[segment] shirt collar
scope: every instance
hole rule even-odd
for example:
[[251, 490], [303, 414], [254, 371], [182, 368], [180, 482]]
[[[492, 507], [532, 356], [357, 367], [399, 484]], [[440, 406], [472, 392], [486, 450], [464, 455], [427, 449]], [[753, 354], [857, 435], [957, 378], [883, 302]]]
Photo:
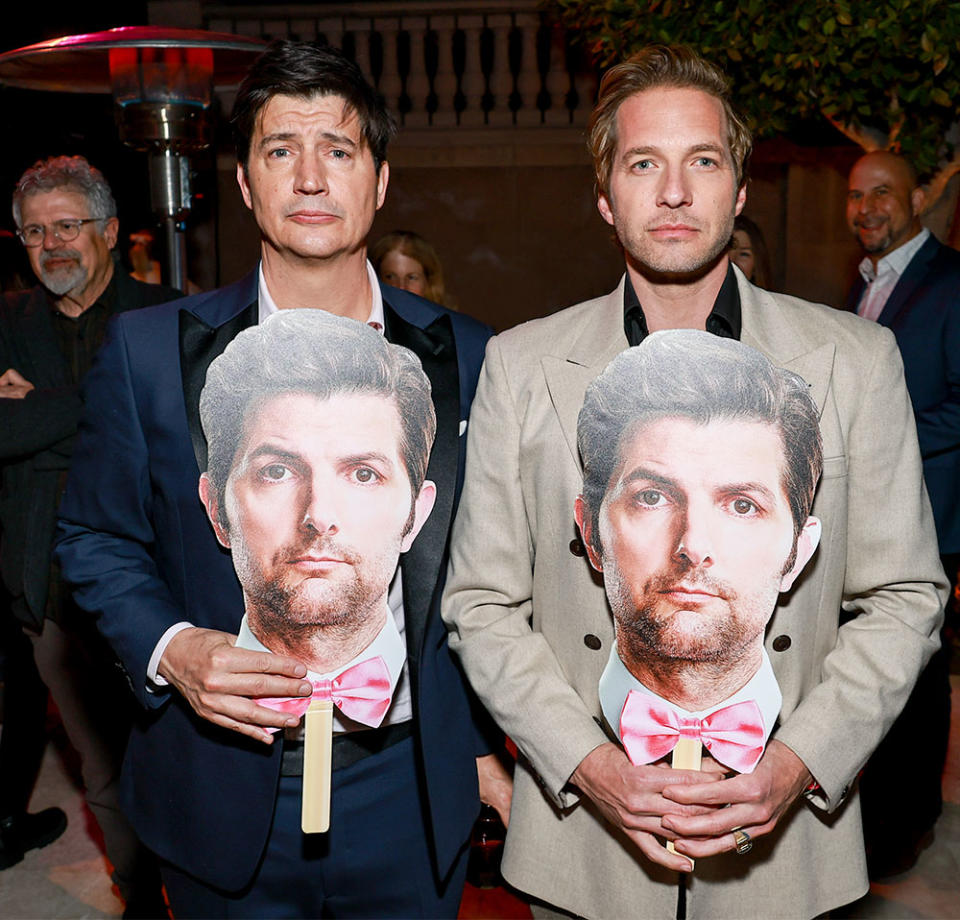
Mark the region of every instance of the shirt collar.
[[879, 260], [875, 269], [872, 259], [866, 257], [860, 262], [858, 268], [862, 277], [867, 284], [871, 283], [879, 276], [891, 271], [899, 277], [903, 274], [912, 259], [931, 235], [927, 228], [923, 228], [917, 235]]
[[599, 696], [604, 718], [618, 738], [620, 715], [628, 694], [632, 690], [638, 690], [671, 707], [680, 714], [701, 719], [726, 706], [749, 700], [755, 700], [760, 710], [764, 725], [764, 744], [768, 738], [779, 714], [782, 703], [782, 696], [766, 650], [762, 648], [762, 658], [760, 667], [756, 673], [743, 687], [730, 697], [704, 710], [689, 712], [677, 705], [664, 699], [644, 685], [629, 672], [619, 655], [615, 641], [599, 683]]
[[[306, 677], [310, 681], [332, 680], [354, 665], [374, 657], [381, 656], [390, 674], [391, 688], [391, 697], [394, 697], [397, 685], [402, 673], [406, 659], [406, 648], [394, 617], [386, 603], [383, 608], [385, 620], [381, 630], [370, 644], [351, 660], [326, 673], [318, 673], [308, 669]], [[250, 630], [246, 614], [244, 614], [240, 626], [236, 647], [260, 651], [271, 651], [262, 644]], [[344, 716], [336, 707], [334, 713], [334, 732], [363, 729], [367, 727]]]
[[[742, 317], [739, 291], [736, 278], [732, 266], [728, 265], [728, 269], [715, 301], [713, 308], [706, 321], [705, 327], [707, 331], [719, 336], [739, 340], [742, 328]], [[625, 277], [624, 294], [624, 331], [630, 346], [639, 345], [649, 333], [643, 311], [628, 272]]]
[[[382, 332], [385, 324], [382, 293], [376, 273], [370, 261], [366, 260], [366, 267], [372, 293], [371, 304], [371, 310], [366, 322]], [[279, 308], [270, 293], [266, 283], [261, 262], [258, 269], [258, 322], [263, 323], [268, 316], [278, 312]]]

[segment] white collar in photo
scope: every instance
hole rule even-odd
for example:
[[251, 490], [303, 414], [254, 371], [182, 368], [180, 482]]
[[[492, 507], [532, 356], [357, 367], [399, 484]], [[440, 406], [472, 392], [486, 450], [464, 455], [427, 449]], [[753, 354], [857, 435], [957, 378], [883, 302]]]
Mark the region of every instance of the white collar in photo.
[[[377, 323], [380, 331], [383, 331], [385, 323], [382, 293], [376, 273], [371, 263], [367, 259], [366, 267], [372, 293], [370, 314], [366, 320], [367, 324]], [[276, 313], [279, 309], [270, 293], [266, 283], [261, 262], [258, 269], [258, 322], [263, 323], [267, 317]]]
[[869, 257], [865, 257], [858, 266], [861, 275], [867, 284], [871, 283], [874, 279], [888, 271], [893, 271], [899, 278], [904, 273], [912, 259], [931, 235], [927, 228], [923, 228], [917, 235], [879, 260], [875, 269], [872, 261]]
[[638, 690], [658, 701], [662, 702], [680, 714], [701, 719], [726, 706], [752, 699], [756, 701], [763, 719], [765, 744], [778, 717], [782, 703], [782, 695], [765, 648], [761, 648], [762, 658], [760, 667], [754, 676], [732, 696], [706, 709], [692, 712], [664, 699], [644, 685], [629, 672], [619, 655], [615, 641], [599, 683], [599, 695], [603, 714], [614, 735], [619, 738], [619, 722], [621, 713], [628, 694], [632, 690]]
[[[406, 662], [406, 648], [393, 615], [385, 603], [384, 608], [384, 624], [375, 638], [368, 646], [346, 663], [326, 673], [319, 673], [307, 669], [307, 680], [316, 681], [323, 679], [332, 680], [354, 665], [379, 655], [385, 663], [390, 675], [392, 698]], [[256, 638], [249, 627], [246, 614], [244, 614], [240, 626], [236, 647], [259, 651], [271, 651]], [[362, 730], [369, 727], [345, 717], [335, 706], [333, 732]]]

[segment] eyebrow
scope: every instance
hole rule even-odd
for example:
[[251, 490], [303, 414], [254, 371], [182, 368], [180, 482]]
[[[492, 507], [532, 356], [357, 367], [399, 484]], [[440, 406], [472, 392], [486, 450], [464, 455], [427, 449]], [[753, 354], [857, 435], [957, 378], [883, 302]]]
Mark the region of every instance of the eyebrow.
[[732, 483], [721, 486], [718, 491], [722, 493], [735, 493], [754, 494], [763, 497], [766, 502], [771, 503], [775, 503], [777, 496], [766, 485], [756, 482], [744, 482], [740, 483]]
[[[721, 145], [706, 142], [693, 145], [685, 150], [686, 155], [709, 152], [718, 154], [729, 159], [729, 154], [727, 149]], [[638, 156], [656, 154], [660, 152], [660, 148], [654, 145], [641, 145], [631, 148], [624, 152], [622, 159], [625, 160]]]
[[653, 471], [643, 466], [637, 466], [626, 476], [621, 480], [623, 485], [628, 485], [641, 480], [648, 481], [652, 484], [675, 490], [678, 488], [676, 480]]
[[[347, 135], [336, 132], [329, 131], [325, 131], [320, 133], [320, 137], [329, 143], [354, 149], [358, 148], [358, 143]], [[272, 143], [279, 142], [284, 142], [300, 138], [302, 135], [298, 132], [275, 132], [263, 137], [259, 142], [258, 149], [262, 149]]]

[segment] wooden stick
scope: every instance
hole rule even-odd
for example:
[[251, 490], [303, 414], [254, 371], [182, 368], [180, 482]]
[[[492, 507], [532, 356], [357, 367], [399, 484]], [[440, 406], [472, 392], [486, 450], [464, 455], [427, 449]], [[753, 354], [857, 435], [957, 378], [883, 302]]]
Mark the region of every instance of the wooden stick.
[[[671, 769], [699, 770], [701, 766], [702, 754], [702, 745], [699, 739], [690, 738], [681, 736], [672, 754]], [[668, 841], [666, 845], [669, 852], [677, 853], [672, 841]], [[695, 864], [693, 859], [688, 856], [692, 866]]]
[[304, 729], [304, 749], [301, 826], [304, 833], [323, 833], [329, 829], [332, 750], [333, 705], [331, 700], [315, 700], [310, 705], [305, 716]]

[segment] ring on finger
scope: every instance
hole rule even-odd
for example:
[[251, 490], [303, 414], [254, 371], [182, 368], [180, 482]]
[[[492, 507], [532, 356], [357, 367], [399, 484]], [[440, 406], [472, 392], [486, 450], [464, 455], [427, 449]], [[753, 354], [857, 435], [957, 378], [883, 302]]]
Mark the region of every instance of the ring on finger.
[[753, 847], [753, 842], [749, 834], [741, 828], [734, 828], [732, 832], [735, 842], [735, 847], [737, 855], [745, 855], [750, 852]]

